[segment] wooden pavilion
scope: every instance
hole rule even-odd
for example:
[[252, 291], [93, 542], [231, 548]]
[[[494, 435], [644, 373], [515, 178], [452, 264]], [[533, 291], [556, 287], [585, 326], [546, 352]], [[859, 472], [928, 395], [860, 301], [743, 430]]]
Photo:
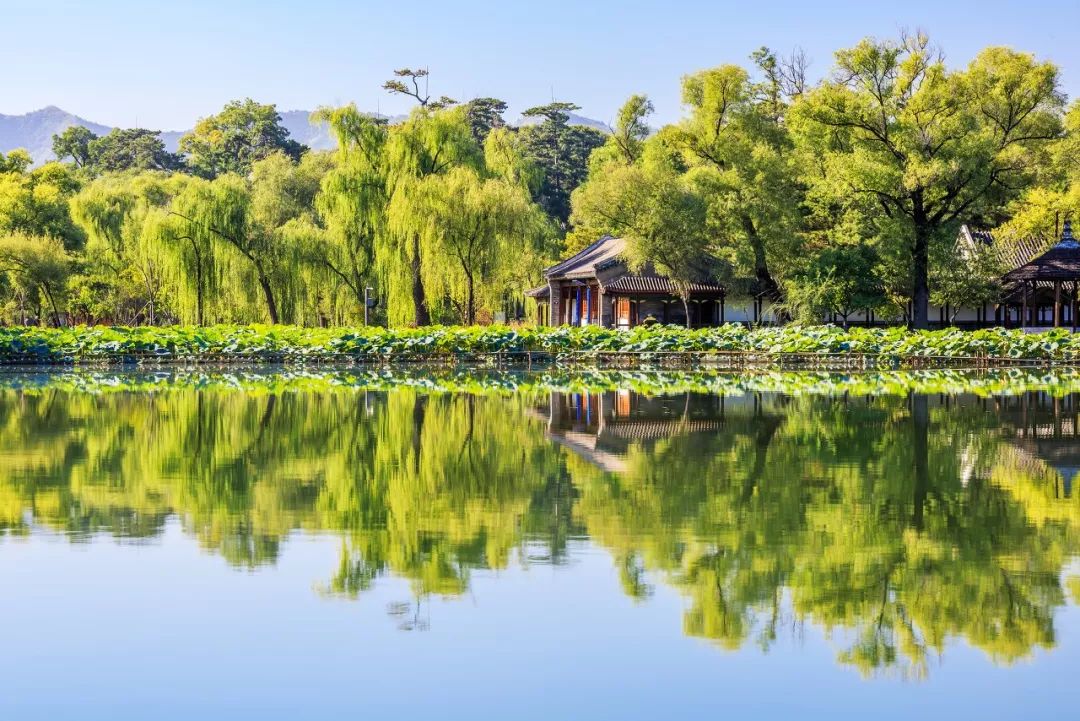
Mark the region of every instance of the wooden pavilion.
[[1020, 305], [1019, 319], [1021, 328], [1044, 325], [1035, 309], [1052, 305], [1052, 326], [1056, 328], [1069, 324], [1074, 332], [1077, 328], [1078, 292], [1080, 288], [1080, 243], [1073, 236], [1071, 222], [1066, 220], [1060, 240], [1053, 247], [1009, 272], [1002, 279], [1014, 289], [1007, 300], [1006, 305]]
[[525, 293], [537, 303], [539, 324], [544, 325], [594, 325], [611, 328], [630, 328], [649, 321], [701, 327], [720, 325], [727, 322], [761, 323], [775, 321], [776, 292], [755, 292], [751, 283], [739, 283], [750, 288], [749, 292], [734, 292], [716, 279], [719, 261], [709, 256], [703, 256], [698, 280], [689, 287], [689, 301], [685, 308], [672, 282], [650, 265], [632, 271], [625, 260], [626, 243], [624, 239], [605, 236], [569, 258], [544, 270], [546, 284]]

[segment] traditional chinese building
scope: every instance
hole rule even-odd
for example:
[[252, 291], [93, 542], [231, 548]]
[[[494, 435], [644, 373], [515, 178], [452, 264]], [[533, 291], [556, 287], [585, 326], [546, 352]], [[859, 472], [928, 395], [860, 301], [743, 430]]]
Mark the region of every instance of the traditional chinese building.
[[[633, 273], [623, 257], [626, 247], [625, 239], [605, 236], [571, 257], [544, 270], [545, 284], [526, 293], [537, 302], [539, 322], [543, 325], [595, 325], [603, 327], [630, 328], [645, 322], [686, 325], [686, 309], [670, 280], [649, 265]], [[719, 325], [728, 322], [774, 322], [775, 293], [732, 293], [703, 270], [700, 281], [691, 284], [688, 306], [691, 327]], [[709, 258], [702, 265], [711, 265]]]
[[1008, 272], [1002, 279], [1011, 292], [1004, 300], [1003, 309], [998, 315], [1008, 323], [1026, 327], [1071, 327], [1074, 332], [1077, 328], [1078, 294], [1080, 287], [1080, 243], [1074, 238], [1070, 221], [1065, 221], [1062, 236], [1054, 246]]

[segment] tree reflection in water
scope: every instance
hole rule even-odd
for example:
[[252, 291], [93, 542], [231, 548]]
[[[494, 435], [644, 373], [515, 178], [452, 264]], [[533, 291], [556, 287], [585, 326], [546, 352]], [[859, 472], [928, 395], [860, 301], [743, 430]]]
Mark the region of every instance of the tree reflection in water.
[[43, 389], [34, 392], [0, 391], [0, 532], [23, 536], [42, 525], [81, 543], [107, 533], [129, 541], [157, 536], [173, 516], [203, 546], [245, 569], [275, 562], [289, 534], [299, 531], [333, 533], [341, 539], [340, 563], [318, 590], [331, 595], [358, 596], [387, 574], [409, 580], [413, 597], [386, 609], [402, 628], [423, 630], [429, 622], [425, 598], [465, 594], [473, 571], [523, 563], [561, 563], [574, 553], [574, 538], [586, 538], [611, 552], [626, 594], [645, 600], [658, 582], [671, 585], [688, 600], [683, 630], [731, 649], [753, 642], [768, 649], [785, 630], [816, 624], [837, 638], [839, 660], [869, 673], [888, 668], [919, 677], [950, 638], [959, 638], [1004, 664], [1055, 644], [1054, 613], [1065, 601], [1064, 567], [1077, 552], [1080, 511], [1072, 486], [1080, 466], [1076, 396], [842, 396], [763, 394], [643, 396], [629, 391], [570, 393], [429, 394], [412, 390], [277, 393], [197, 390], [95, 394]]

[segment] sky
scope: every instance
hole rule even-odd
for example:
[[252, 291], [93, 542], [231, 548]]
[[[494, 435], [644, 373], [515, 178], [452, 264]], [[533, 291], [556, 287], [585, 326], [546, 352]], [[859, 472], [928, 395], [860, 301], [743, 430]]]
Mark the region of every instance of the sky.
[[169, 130], [187, 128], [233, 99], [248, 97], [288, 110], [356, 102], [361, 109], [393, 114], [407, 111], [411, 103], [387, 94], [380, 86], [396, 67], [428, 67], [431, 93], [461, 99], [496, 96], [510, 103], [509, 117], [554, 98], [579, 103], [583, 115], [611, 123], [620, 104], [632, 93], [647, 93], [656, 106], [654, 125], [680, 118], [679, 80], [687, 73], [725, 63], [747, 64], [751, 51], [765, 44], [782, 54], [800, 46], [811, 59], [810, 75], [820, 77], [831, 69], [833, 52], [868, 36], [895, 37], [904, 29], [923, 29], [944, 51], [951, 66], [963, 66], [986, 45], [1007, 45], [1059, 64], [1063, 89], [1071, 98], [1080, 94], [1080, 4], [1077, 0], [973, 1], [965, 0], [839, 1], [773, 0], [766, 2], [686, 0], [546, 0], [539, 2], [456, 0], [367, 1], [315, 0], [0, 0], [0, 114], [20, 114], [52, 104], [101, 124]]

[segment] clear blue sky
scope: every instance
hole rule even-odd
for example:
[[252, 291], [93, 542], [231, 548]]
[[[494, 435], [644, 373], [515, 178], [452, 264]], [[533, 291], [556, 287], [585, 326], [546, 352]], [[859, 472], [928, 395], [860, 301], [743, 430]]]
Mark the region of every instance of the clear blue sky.
[[945, 51], [950, 64], [963, 65], [983, 46], [1001, 43], [1059, 63], [1066, 93], [1080, 95], [1080, 3], [1075, 0], [983, 1], [774, 0], [755, 2], [688, 0], [543, 0], [539, 2], [456, 0], [353, 1], [327, 0], [0, 0], [0, 113], [20, 113], [52, 104], [104, 124], [181, 130], [235, 98], [249, 96], [287, 110], [355, 101], [361, 108], [403, 113], [409, 105], [379, 89], [394, 68], [409, 65], [431, 68], [431, 92], [463, 99], [490, 94], [510, 102], [512, 114], [555, 97], [582, 105], [582, 114], [608, 122], [626, 95], [644, 91], [657, 106], [656, 123], [679, 117], [679, 78], [687, 72], [727, 62], [745, 63], [751, 50], [764, 44], [784, 53], [799, 45], [810, 55], [814, 76], [829, 71], [834, 49], [852, 45], [865, 35], [894, 36], [903, 28], [924, 28]]

